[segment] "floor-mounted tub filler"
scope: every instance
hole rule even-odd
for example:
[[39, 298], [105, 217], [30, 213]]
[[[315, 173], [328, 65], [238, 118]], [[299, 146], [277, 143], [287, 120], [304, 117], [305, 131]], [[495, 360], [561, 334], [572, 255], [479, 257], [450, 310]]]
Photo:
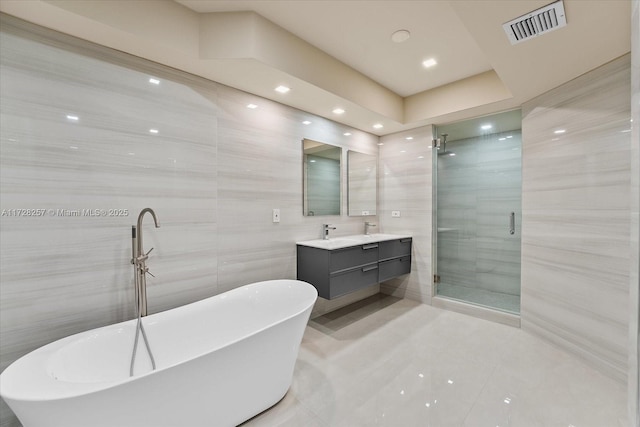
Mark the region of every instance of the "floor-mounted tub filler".
[[130, 376], [131, 349], [136, 329], [136, 319], [92, 330], [61, 339], [31, 352], [10, 365], [0, 376], [0, 394], [26, 427], [176, 427], [235, 426], [277, 403], [286, 393], [291, 384], [296, 359], [304, 330], [317, 297], [317, 290], [307, 283], [295, 280], [273, 280], [250, 284], [185, 306], [147, 316], [143, 320], [156, 363], [154, 371], [141, 342], [134, 368], [134, 375]]

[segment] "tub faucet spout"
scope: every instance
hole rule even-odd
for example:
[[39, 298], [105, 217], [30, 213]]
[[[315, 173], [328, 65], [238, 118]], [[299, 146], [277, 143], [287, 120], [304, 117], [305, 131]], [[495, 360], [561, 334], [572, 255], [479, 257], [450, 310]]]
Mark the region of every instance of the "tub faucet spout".
[[146, 281], [146, 274], [150, 274], [154, 277], [149, 271], [145, 261], [149, 258], [149, 254], [153, 249], [152, 247], [146, 254], [143, 249], [143, 244], [142, 221], [145, 214], [149, 213], [152, 215], [156, 229], [159, 228], [158, 220], [154, 211], [150, 208], [145, 208], [140, 213], [137, 220], [137, 225], [132, 227], [132, 231], [133, 245], [132, 249], [133, 253], [132, 260], [136, 274], [135, 278], [137, 313], [141, 316], [147, 316]]

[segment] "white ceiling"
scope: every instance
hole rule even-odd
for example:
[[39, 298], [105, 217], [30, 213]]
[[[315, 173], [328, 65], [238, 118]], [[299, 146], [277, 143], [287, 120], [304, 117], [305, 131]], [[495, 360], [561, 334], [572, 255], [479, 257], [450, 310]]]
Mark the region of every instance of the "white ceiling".
[[[264, 0], [100, 0], [1, 0], [0, 11], [37, 24], [203, 77], [244, 91], [262, 98], [267, 98], [380, 136], [429, 124], [442, 125], [461, 120], [519, 108], [524, 102], [629, 52], [631, 41], [630, 0], [564, 0], [567, 26], [516, 45], [510, 45], [501, 24], [548, 4], [550, 0], [290, 0], [286, 1]], [[391, 41], [392, 32], [402, 29], [410, 31], [412, 37], [400, 44]], [[282, 83], [292, 88], [288, 94], [276, 93], [273, 88]], [[439, 62], [435, 67], [426, 69], [420, 64], [429, 57]], [[343, 107], [347, 112], [338, 116], [331, 112], [336, 107]], [[384, 124], [383, 129], [372, 128], [375, 123]]]
[[[343, 1], [313, 0], [299, 1], [175, 0], [199, 13], [241, 11], [254, 11], [276, 24], [374, 80], [402, 97], [411, 95], [490, 70], [492, 66], [447, 1]], [[391, 35], [398, 30], [408, 30], [412, 37], [401, 43], [392, 42]], [[427, 58], [435, 58], [440, 66], [426, 69], [420, 64]]]
[[[199, 13], [253, 11], [387, 88], [404, 99], [493, 69], [512, 95], [510, 102], [496, 103], [495, 108], [477, 108], [466, 115], [481, 114], [517, 107], [523, 102], [630, 51], [630, 2], [626, 0], [564, 0], [568, 26], [515, 46], [510, 45], [502, 28], [503, 23], [551, 3], [547, 0], [482, 0], [416, 1], [310, 0], [303, 1], [237, 0], [174, 0]], [[414, 123], [407, 119], [393, 130], [397, 130], [428, 122], [454, 120], [465, 114], [450, 114], [437, 117], [423, 117]], [[412, 36], [402, 44], [391, 41], [392, 32], [402, 29], [408, 30]], [[426, 58], [435, 58], [439, 65], [426, 70], [421, 64]], [[360, 128], [370, 131], [372, 119]]]

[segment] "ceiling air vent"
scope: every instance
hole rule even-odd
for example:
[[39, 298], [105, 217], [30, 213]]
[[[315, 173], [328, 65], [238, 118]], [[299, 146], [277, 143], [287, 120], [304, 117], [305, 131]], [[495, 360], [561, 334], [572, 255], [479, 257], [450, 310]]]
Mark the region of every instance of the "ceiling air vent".
[[564, 1], [560, 0], [524, 15], [504, 24], [503, 27], [512, 45], [514, 45], [562, 27], [566, 25], [566, 20], [563, 2]]

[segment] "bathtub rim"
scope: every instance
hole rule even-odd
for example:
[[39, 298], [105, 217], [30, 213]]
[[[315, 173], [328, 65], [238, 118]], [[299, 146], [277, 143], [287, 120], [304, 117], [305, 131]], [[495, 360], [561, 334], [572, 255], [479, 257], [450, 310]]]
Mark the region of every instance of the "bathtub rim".
[[[207, 351], [198, 353], [191, 357], [132, 377], [127, 376], [122, 379], [113, 381], [87, 382], [72, 382], [55, 380], [47, 371], [47, 364], [51, 357], [60, 349], [77, 341], [81, 336], [106, 330], [119, 328], [127, 326], [135, 327], [136, 318], [84, 331], [59, 339], [35, 349], [12, 362], [0, 375], [0, 396], [7, 401], [36, 402], [50, 402], [74, 398], [99, 392], [123, 385], [173, 368], [187, 363], [252, 337], [268, 329], [276, 326], [301, 315], [306, 311], [310, 312], [318, 297], [316, 288], [307, 282], [293, 279], [274, 279], [247, 284], [216, 295], [146, 316], [147, 319], [153, 320], [154, 316], [159, 317], [164, 313], [184, 307], [195, 305], [204, 305], [210, 300], [234, 292], [241, 293], [243, 288], [252, 287], [276, 282], [293, 283], [303, 283], [310, 292], [305, 298], [309, 298], [309, 304], [289, 315], [269, 323], [246, 334]], [[3, 379], [8, 375], [7, 379], [17, 381], [25, 370], [32, 370], [27, 381], [34, 381], [27, 391], [20, 391], [10, 390]], [[34, 365], [40, 369], [33, 369]]]

